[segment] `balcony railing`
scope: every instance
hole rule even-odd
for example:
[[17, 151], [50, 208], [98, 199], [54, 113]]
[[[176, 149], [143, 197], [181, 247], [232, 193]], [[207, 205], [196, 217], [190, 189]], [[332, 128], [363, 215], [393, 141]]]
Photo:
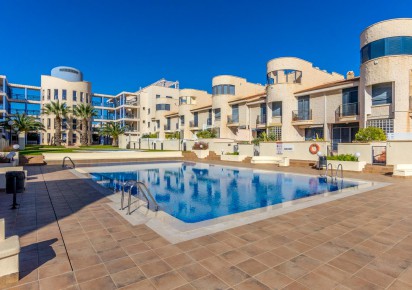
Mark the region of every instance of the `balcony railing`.
[[229, 125], [238, 124], [239, 122], [239, 116], [232, 117], [234, 116], [230, 115], [228, 116], [227, 117], [227, 124]]
[[338, 118], [353, 116], [355, 116], [359, 115], [359, 103], [355, 102], [357, 103], [351, 103], [343, 104], [338, 107], [336, 111], [336, 114]]
[[212, 124], [212, 118], [208, 118], [207, 121], [207, 126], [211, 126]]
[[192, 121], [189, 122], [189, 127], [192, 128], [197, 128], [198, 126], [198, 122]]
[[171, 126], [169, 125], [164, 125], [164, 131], [168, 131], [171, 130]]
[[258, 115], [256, 121], [256, 125], [266, 125], [266, 115]]
[[40, 101], [40, 96], [38, 95], [27, 95], [27, 100], [38, 101]]
[[308, 121], [312, 120], [312, 110], [310, 109], [308, 110], [296, 110], [292, 111], [292, 121]]
[[39, 116], [40, 114], [40, 110], [33, 110], [17, 109], [11, 109], [10, 112], [10, 114], [14, 114], [12, 115], [19, 114], [23, 114], [23, 113], [27, 115], [35, 116]]
[[19, 100], [24, 100], [26, 99], [24, 94], [12, 94], [12, 99]]
[[98, 101], [93, 101], [92, 104], [93, 106], [97, 106], [110, 108], [114, 108], [114, 104], [112, 103], [102, 103]]

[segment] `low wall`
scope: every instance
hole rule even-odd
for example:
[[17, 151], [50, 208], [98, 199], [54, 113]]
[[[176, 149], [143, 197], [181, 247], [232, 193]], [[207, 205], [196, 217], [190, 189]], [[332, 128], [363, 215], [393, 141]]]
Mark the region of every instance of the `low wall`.
[[386, 161], [387, 165], [408, 164], [412, 164], [412, 141], [408, 141], [404, 140], [406, 141], [387, 141], [387, 159]]
[[238, 144], [238, 149], [239, 155], [245, 155], [249, 157], [253, 157], [254, 155], [254, 145], [252, 144]]
[[121, 152], [109, 151], [111, 152], [99, 152], [77, 153], [43, 153], [44, 159], [45, 162], [52, 161], [62, 161], [64, 157], [69, 156], [73, 161], [80, 160], [124, 160], [137, 159], [160, 158], [178, 158], [182, 157], [182, 153], [179, 151], [170, 151], [144, 152], [137, 152], [133, 151]]
[[287, 157], [293, 160], [302, 160], [317, 161], [318, 159], [317, 154], [312, 154], [308, 151], [311, 144], [318, 144], [320, 148], [319, 151], [326, 155], [327, 151], [327, 146], [330, 144], [327, 142], [301, 141], [303, 142], [260, 142], [260, 156], [274, 156]]
[[372, 147], [375, 146], [386, 146], [386, 142], [373, 142], [371, 143], [339, 143], [338, 146], [338, 154], [350, 154], [354, 155], [356, 153], [360, 153], [359, 161], [363, 161], [367, 163], [368, 164], [372, 164]]

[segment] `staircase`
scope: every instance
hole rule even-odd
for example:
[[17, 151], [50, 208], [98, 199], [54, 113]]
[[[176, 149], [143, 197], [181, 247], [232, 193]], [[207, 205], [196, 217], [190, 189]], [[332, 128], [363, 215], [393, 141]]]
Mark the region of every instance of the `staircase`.
[[391, 165], [377, 165], [367, 164], [363, 170], [363, 173], [369, 173], [380, 174], [384, 174], [393, 173], [393, 166]]
[[182, 152], [183, 158], [186, 161], [196, 161], [198, 159], [196, 154], [195, 153], [190, 151], [185, 151], [187, 152]]
[[210, 160], [210, 161], [214, 160], [212, 161], [220, 160], [220, 155], [218, 155], [213, 151], [209, 151], [209, 155], [204, 159], [206, 160]]
[[300, 160], [290, 160], [290, 166], [295, 167], [314, 167], [316, 165], [316, 161]]
[[247, 157], [241, 162], [244, 163], [251, 163], [252, 157]]

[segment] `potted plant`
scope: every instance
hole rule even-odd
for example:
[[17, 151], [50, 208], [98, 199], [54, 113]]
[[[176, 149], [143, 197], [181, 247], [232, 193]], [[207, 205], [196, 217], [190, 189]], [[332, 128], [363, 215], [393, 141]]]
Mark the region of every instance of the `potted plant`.
[[197, 157], [202, 159], [207, 157], [209, 154], [209, 147], [208, 143], [200, 141], [201, 142], [195, 142], [192, 148], [192, 150], [197, 156]]
[[224, 161], [241, 162], [248, 156], [244, 155], [239, 155], [239, 152], [232, 152], [234, 153], [227, 152], [226, 154], [222, 154], [221, 156], [221, 160]]
[[327, 162], [328, 164], [332, 164], [333, 168], [337, 168], [338, 165], [341, 164], [343, 168], [343, 170], [348, 171], [362, 171], [366, 164], [366, 162], [364, 161], [359, 161], [360, 154], [358, 153], [357, 153], [353, 155], [351, 154], [342, 154], [334, 156], [328, 156], [327, 158]]

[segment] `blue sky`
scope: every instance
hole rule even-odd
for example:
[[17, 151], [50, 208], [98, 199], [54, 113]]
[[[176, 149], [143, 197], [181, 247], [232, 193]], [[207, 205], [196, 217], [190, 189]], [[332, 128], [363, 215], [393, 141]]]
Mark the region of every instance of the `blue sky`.
[[323, 69], [344, 74], [349, 70], [359, 71], [359, 34], [367, 26], [385, 19], [401, 17], [412, 17], [412, 2], [408, 0], [341, 1], [299, 0], [292, 1], [194, 0], [147, 1], [119, 0], [0, 0], [1, 23], [0, 74], [7, 75], [9, 82], [40, 85], [40, 74], [49, 74], [52, 67], [62, 65], [73, 66], [83, 71], [85, 80], [92, 82], [94, 92], [113, 94], [123, 90], [134, 91], [161, 78], [180, 81], [181, 88], [195, 88], [211, 91], [211, 80], [213, 76], [224, 74], [238, 75], [256, 83], [264, 83], [267, 60], [283, 56], [296, 56], [307, 60]]

